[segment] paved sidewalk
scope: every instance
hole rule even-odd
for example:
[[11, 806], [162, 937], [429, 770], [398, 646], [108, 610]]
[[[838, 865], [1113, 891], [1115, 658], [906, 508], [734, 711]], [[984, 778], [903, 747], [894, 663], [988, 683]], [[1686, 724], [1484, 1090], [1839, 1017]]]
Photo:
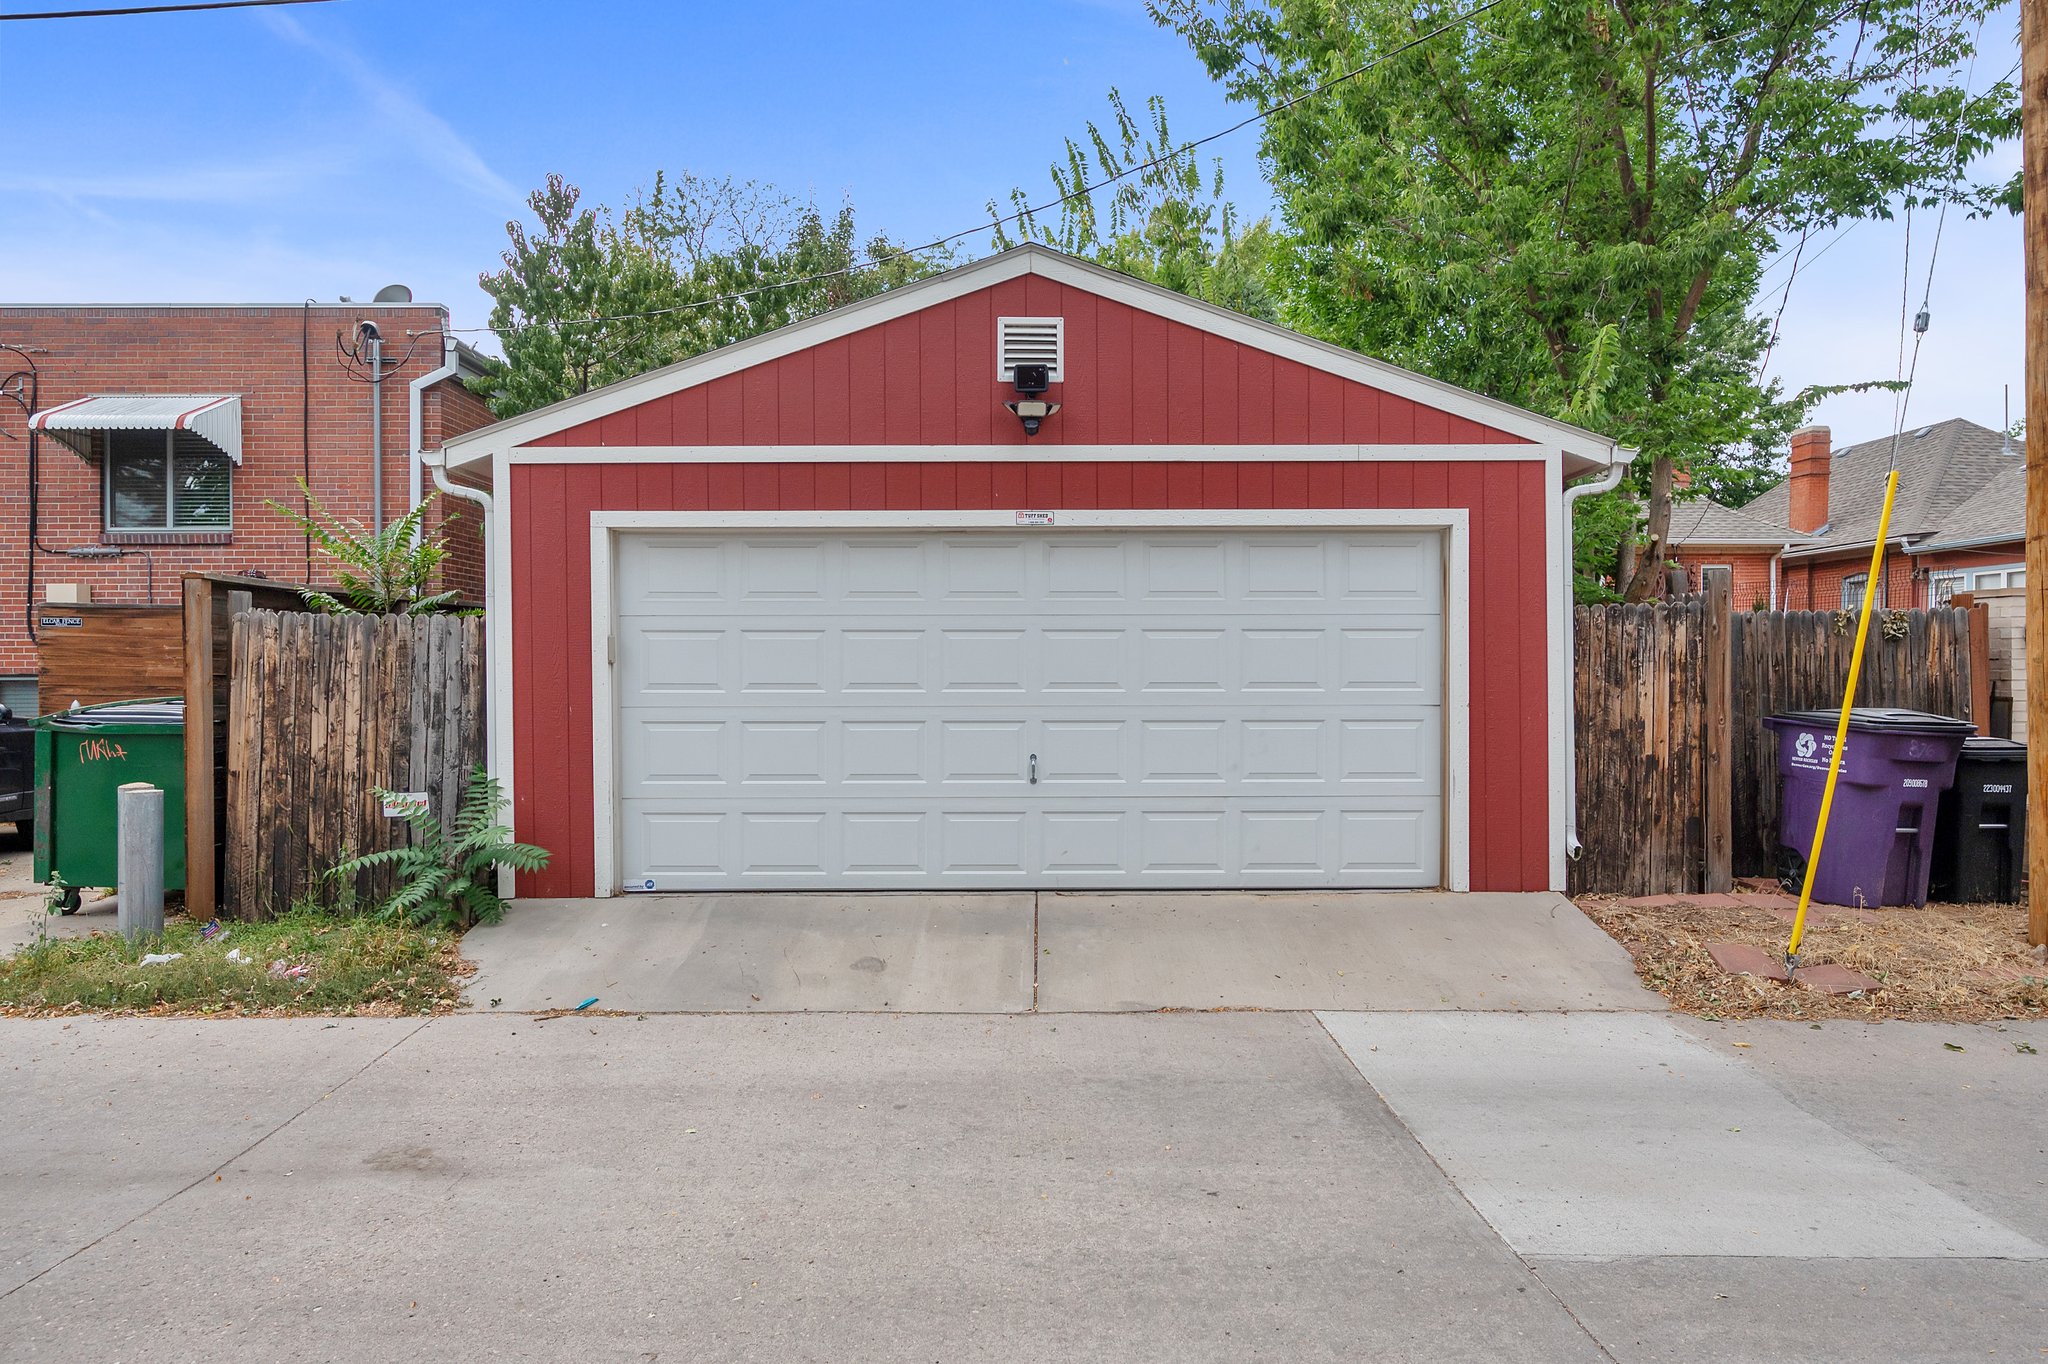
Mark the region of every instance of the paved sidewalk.
[[1707, 1025], [1655, 1015], [1250, 1013], [942, 1015], [845, 1014], [218, 1022], [0, 1021], [0, 1101], [12, 1124], [0, 1175], [0, 1360], [866, 1360], [1962, 1361], [2033, 1356], [2048, 1338], [2041, 1122], [2048, 1082], [2048, 1027]]

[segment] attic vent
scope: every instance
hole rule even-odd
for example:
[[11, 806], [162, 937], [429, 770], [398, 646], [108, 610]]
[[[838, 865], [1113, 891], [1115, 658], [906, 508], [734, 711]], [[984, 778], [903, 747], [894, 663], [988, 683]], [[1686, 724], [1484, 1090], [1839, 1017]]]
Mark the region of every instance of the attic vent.
[[1049, 368], [1049, 380], [1056, 383], [1063, 381], [1064, 337], [1063, 317], [998, 317], [998, 380], [1012, 382], [1017, 364], [1046, 364]]

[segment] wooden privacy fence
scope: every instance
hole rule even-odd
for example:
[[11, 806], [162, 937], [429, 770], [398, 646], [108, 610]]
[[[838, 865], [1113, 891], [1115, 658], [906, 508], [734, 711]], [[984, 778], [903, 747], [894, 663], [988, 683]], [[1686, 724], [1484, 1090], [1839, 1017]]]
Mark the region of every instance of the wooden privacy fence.
[[448, 822], [484, 750], [484, 622], [473, 616], [323, 616], [255, 610], [234, 616], [227, 741], [226, 904], [236, 918], [263, 919], [309, 897], [331, 904], [350, 890], [360, 906], [388, 897], [393, 879], [388, 869], [360, 874], [345, 888], [326, 876], [327, 870], [351, 855], [404, 844], [410, 835], [404, 820], [385, 816], [375, 789], [425, 793], [430, 811]]
[[[1667, 602], [1575, 608], [1575, 664], [1577, 816], [1584, 853], [1569, 868], [1570, 890], [1635, 895], [1727, 890], [1734, 876], [1773, 874], [1777, 832], [1776, 747], [1762, 719], [1779, 711], [1838, 707], [1853, 645], [1855, 621], [1832, 612], [1730, 612], [1725, 570], [1708, 570], [1706, 593]], [[1923, 710], [1984, 723], [1972, 685], [1971, 613], [1961, 609], [1883, 613], [1871, 626], [1856, 703]]]

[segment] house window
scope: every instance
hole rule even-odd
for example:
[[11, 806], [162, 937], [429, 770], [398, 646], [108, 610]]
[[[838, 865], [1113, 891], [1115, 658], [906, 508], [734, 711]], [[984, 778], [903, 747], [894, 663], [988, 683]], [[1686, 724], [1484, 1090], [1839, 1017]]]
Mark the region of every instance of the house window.
[[111, 531], [224, 531], [232, 526], [232, 461], [205, 440], [180, 431], [114, 431], [107, 435], [104, 468], [106, 528]]
[[1977, 569], [1955, 569], [1938, 571], [1930, 575], [1932, 601], [1945, 606], [1958, 593], [1986, 591], [2003, 588], [2019, 588], [2025, 585], [2025, 565], [2014, 563]]
[[1865, 591], [1869, 578], [1868, 573], [1857, 573], [1843, 578], [1841, 586], [1841, 609], [1852, 611], [1861, 609]]

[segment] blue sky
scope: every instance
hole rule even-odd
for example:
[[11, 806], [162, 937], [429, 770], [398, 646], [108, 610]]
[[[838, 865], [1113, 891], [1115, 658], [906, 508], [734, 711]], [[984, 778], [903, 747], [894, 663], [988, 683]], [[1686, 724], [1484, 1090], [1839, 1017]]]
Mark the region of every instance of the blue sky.
[[[294, 301], [368, 296], [392, 281], [451, 307], [458, 326], [483, 323], [489, 307], [475, 277], [495, 264], [507, 221], [548, 172], [561, 171], [597, 202], [619, 203], [661, 168], [760, 179], [831, 206], [850, 197], [867, 228], [918, 241], [967, 226], [1015, 184], [1040, 192], [1064, 136], [1107, 114], [1106, 91], [1166, 97], [1177, 137], [1200, 135], [1239, 118], [1180, 41], [1145, 18], [1140, 0], [845, 5], [526, 0], [349, 0], [274, 11], [0, 24], [0, 77], [15, 134], [0, 165], [0, 302]], [[2022, 330], [2020, 233], [2016, 219], [1971, 223], [1952, 213], [1946, 224], [1911, 418], [2000, 421], [2003, 384], [2019, 391]], [[1797, 276], [1772, 370], [1792, 386], [1891, 377], [1896, 363], [1904, 222], [1861, 224]], [[1843, 443], [1889, 433], [1894, 400], [1882, 394], [1831, 398], [1817, 413]], [[1216, 145], [1233, 198], [1262, 209], [1254, 129]], [[2012, 63], [2012, 10], [1991, 22], [1979, 85]], [[1913, 305], [1917, 308], [1934, 223], [1924, 214], [1913, 221]], [[2001, 176], [2018, 163], [2008, 147], [1988, 167]], [[51, 6], [0, 0], [0, 10]]]

